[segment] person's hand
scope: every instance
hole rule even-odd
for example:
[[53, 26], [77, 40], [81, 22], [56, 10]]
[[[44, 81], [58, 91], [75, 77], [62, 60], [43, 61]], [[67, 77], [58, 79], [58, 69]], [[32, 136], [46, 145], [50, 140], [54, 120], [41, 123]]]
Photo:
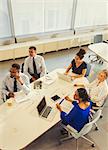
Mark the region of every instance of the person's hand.
[[16, 73], [15, 79], [16, 77], [16, 80], [20, 82], [21, 86], [22, 85], [24, 84], [23, 80], [18, 73], [17, 75]]
[[16, 73], [15, 77], [18, 81], [20, 78], [20, 77], [19, 73]]
[[74, 80], [75, 78], [76, 77], [72, 75], [71, 78], [71, 80]]
[[65, 98], [65, 100], [69, 100], [70, 99], [67, 95]]
[[32, 76], [32, 81], [38, 80], [36, 78]]
[[61, 112], [62, 111], [61, 106], [57, 103], [56, 105], [57, 109]]
[[15, 96], [13, 92], [9, 92], [8, 97], [10, 98], [14, 98]]
[[65, 72], [64, 75], [68, 75], [68, 72]]
[[71, 99], [67, 96], [66, 95], [65, 100], [66, 100], [72, 103], [73, 100]]
[[78, 84], [74, 84], [75, 87], [80, 87], [84, 88], [85, 86], [83, 84], [79, 84], [78, 86]]

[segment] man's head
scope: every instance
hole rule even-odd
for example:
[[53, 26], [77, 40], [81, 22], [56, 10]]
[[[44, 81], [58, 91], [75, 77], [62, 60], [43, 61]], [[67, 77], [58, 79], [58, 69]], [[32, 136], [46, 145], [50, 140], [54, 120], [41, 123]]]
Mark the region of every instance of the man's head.
[[29, 56], [34, 57], [36, 56], [36, 47], [32, 46], [30, 47], [29, 48]]
[[16, 63], [12, 64], [10, 71], [10, 75], [11, 77], [15, 77], [19, 74], [20, 70], [20, 65]]

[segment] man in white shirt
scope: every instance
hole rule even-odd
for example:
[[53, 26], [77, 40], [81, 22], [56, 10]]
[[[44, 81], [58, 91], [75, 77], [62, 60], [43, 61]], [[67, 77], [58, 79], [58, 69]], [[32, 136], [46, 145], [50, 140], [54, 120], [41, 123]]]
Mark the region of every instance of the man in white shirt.
[[45, 62], [43, 57], [39, 55], [37, 55], [36, 51], [36, 47], [32, 46], [29, 48], [29, 57], [26, 58], [24, 62], [24, 73], [29, 77], [30, 81], [31, 82], [32, 82], [45, 75], [46, 73], [46, 69]]
[[8, 73], [3, 81], [2, 86], [2, 92], [4, 101], [9, 98], [14, 97], [15, 97], [15, 92], [20, 92], [18, 91], [23, 90], [25, 94], [28, 94], [30, 91], [30, 85], [29, 78], [24, 74], [20, 72], [20, 65], [15, 63], [16, 64], [12, 64], [12, 66], [10, 70], [10, 73]]

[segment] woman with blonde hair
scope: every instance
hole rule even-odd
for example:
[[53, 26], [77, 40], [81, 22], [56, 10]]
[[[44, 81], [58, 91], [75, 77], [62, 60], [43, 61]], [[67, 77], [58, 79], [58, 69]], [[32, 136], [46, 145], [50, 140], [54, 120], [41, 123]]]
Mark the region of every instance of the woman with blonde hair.
[[[93, 106], [98, 106], [98, 107], [103, 105], [104, 101], [108, 94], [108, 85], [106, 79], [107, 81], [108, 75], [108, 70], [104, 69], [105, 70], [100, 71], [98, 75], [97, 76], [97, 77], [94, 81], [87, 85], [85, 86], [89, 88], [89, 92], [91, 99], [93, 103]], [[76, 84], [74, 85], [77, 86], [84, 87], [84, 85], [80, 85]]]

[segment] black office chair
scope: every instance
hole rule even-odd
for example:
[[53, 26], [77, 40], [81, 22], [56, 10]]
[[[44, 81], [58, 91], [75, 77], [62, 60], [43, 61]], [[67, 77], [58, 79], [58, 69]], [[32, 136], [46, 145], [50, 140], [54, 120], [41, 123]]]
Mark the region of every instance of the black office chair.
[[22, 63], [21, 66], [21, 71], [23, 74], [24, 70], [24, 63]]
[[[91, 63], [96, 62], [100, 64], [103, 64], [104, 61], [103, 60], [101, 57], [95, 54], [92, 54], [88, 56], [91, 62]], [[100, 33], [99, 35], [94, 36], [94, 43], [98, 43], [103, 42], [103, 37]]]

